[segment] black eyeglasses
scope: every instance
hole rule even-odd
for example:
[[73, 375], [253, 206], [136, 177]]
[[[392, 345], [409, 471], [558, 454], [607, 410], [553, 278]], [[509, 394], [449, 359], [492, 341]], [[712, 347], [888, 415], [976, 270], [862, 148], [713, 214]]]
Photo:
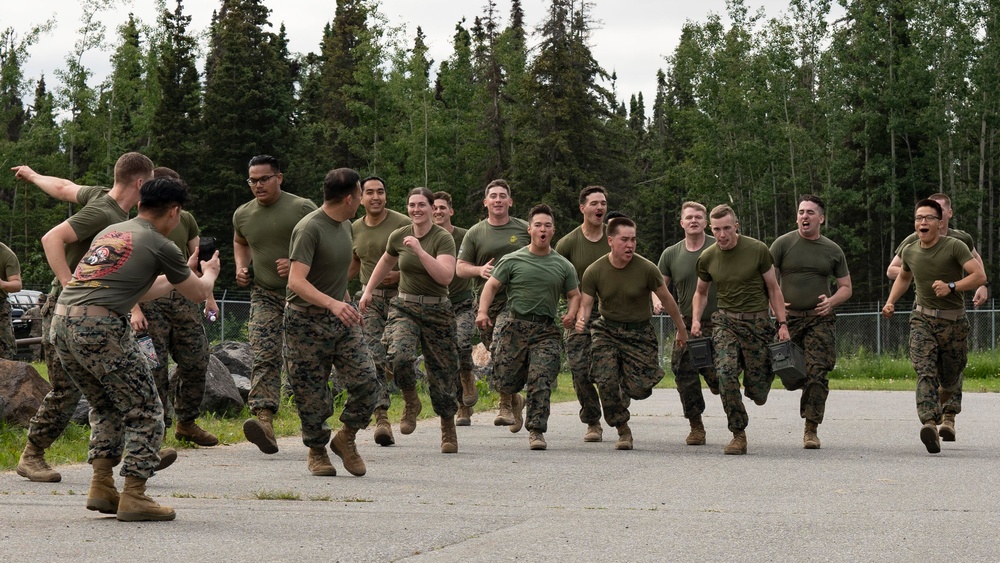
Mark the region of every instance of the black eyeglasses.
[[257, 184], [263, 184], [269, 181], [273, 178], [277, 176], [277, 174], [272, 175], [268, 175], [262, 176], [258, 178], [247, 178], [246, 183], [252, 187]]
[[919, 215], [914, 217], [915, 222], [919, 223], [924, 222], [929, 222], [936, 221], [941, 218], [936, 216], [930, 215]]

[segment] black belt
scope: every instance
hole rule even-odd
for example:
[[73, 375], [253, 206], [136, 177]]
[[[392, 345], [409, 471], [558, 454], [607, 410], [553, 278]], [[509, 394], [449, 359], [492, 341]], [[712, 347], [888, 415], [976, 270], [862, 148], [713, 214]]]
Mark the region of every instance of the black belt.
[[606, 326], [619, 329], [630, 330], [638, 330], [650, 327], [651, 326], [649, 321], [637, 322], [625, 322], [613, 321], [602, 317], [602, 321]]
[[514, 318], [518, 320], [546, 324], [554, 324], [554, 319], [551, 317], [543, 315], [529, 315], [512, 312], [511, 315]]

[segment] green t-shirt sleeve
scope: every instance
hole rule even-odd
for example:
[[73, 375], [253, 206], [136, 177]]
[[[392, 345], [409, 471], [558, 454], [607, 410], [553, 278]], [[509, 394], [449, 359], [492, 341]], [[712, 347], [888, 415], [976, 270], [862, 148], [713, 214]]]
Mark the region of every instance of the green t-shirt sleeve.
[[597, 271], [598, 262], [594, 262], [585, 270], [580, 288], [581, 292], [595, 298], [597, 297], [597, 281], [598, 276]]
[[758, 245], [758, 251], [759, 255], [758, 259], [759, 263], [758, 270], [761, 275], [766, 274], [774, 264], [774, 261], [768, 248], [763, 242]]
[[710, 252], [706, 250], [698, 259], [696, 263], [696, 273], [698, 278], [706, 282], [711, 282], [714, 280], [708, 270], [708, 262], [711, 258]]
[[402, 245], [403, 240], [407, 234], [407, 227], [401, 227], [401, 228], [394, 230], [390, 235], [387, 241], [385, 252], [394, 257], [399, 257], [399, 249]]
[[160, 263], [161, 269], [170, 283], [175, 285], [183, 282], [191, 275], [191, 271], [187, 265], [179, 248], [172, 242], [168, 240], [160, 247]]
[[565, 273], [564, 292], [567, 293], [579, 287], [579, 282], [575, 268], [569, 261], [565, 261], [564, 266]]
[[104, 194], [107, 190], [103, 187], [99, 186], [83, 186], [78, 190], [76, 195], [77, 203], [85, 206], [90, 202]]
[[79, 240], [84, 240], [92, 237], [108, 226], [108, 220], [106, 215], [103, 210], [96, 205], [89, 204], [85, 206], [70, 217], [67, 221]]
[[290, 243], [289, 260], [311, 266], [313, 261], [317, 244], [317, 238], [311, 229], [305, 227], [293, 231]]
[[476, 224], [466, 233], [456, 259], [465, 261], [475, 265], [476, 249], [477, 239], [481, 229], [477, 228]]

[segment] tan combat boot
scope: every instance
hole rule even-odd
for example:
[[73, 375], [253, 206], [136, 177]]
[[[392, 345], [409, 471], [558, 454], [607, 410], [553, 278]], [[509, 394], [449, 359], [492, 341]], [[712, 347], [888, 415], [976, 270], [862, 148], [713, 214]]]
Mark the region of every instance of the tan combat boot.
[[956, 440], [955, 420], [955, 414], [951, 413], [944, 413], [942, 423], [939, 429], [939, 436], [942, 441], [953, 442]]
[[402, 392], [405, 404], [399, 427], [402, 434], [407, 435], [411, 434], [415, 429], [418, 416], [422, 410], [422, 404], [416, 389], [402, 390]]
[[512, 409], [512, 413], [514, 417], [514, 422], [508, 429], [513, 433], [517, 433], [523, 428], [524, 422], [524, 408], [527, 400], [519, 394], [516, 393], [511, 396]]
[[631, 431], [627, 423], [623, 423], [617, 426], [618, 435], [619, 435], [616, 445], [617, 450], [633, 450], [633, 439]]
[[248, 441], [256, 445], [264, 454], [274, 454], [278, 452], [278, 448], [274, 434], [272, 425], [274, 412], [267, 409], [261, 409], [256, 413], [255, 418], [251, 418], [245, 421], [243, 427], [244, 433]]
[[806, 420], [803, 441], [804, 449], [820, 449], [821, 445], [818, 435], [818, 423], [810, 420]]
[[176, 450], [172, 448], [163, 448], [158, 453], [160, 460], [154, 471], [161, 471], [172, 465], [176, 460], [178, 456]]
[[374, 441], [381, 446], [390, 446], [395, 443], [390, 422], [387, 415], [387, 409], [383, 408], [375, 409], [376, 425], [374, 432]]
[[514, 415], [512, 411], [512, 395], [503, 393], [499, 393], [500, 396], [497, 415], [494, 421], [494, 426], [509, 426], [514, 424]]
[[920, 431], [920, 438], [929, 453], [934, 454], [941, 452], [941, 446], [937, 426], [933, 420], [924, 423]]
[[456, 416], [456, 426], [471, 426], [471, 416], [473, 413], [473, 407], [469, 406], [460, 405], [458, 409], [458, 413]]
[[546, 450], [547, 444], [543, 437], [543, 433], [536, 431], [529, 431], [529, 446], [530, 450]]
[[700, 415], [696, 415], [689, 420], [690, 427], [690, 431], [686, 439], [686, 445], [704, 445], [706, 442], [706, 431], [702, 419]]
[[118, 508], [120, 497], [114, 483], [113, 468], [120, 462], [120, 458], [95, 458], [92, 463], [93, 475], [85, 508], [105, 514], [115, 514]]
[[587, 442], [601, 442], [603, 438], [603, 428], [599, 422], [592, 424], [588, 425], [587, 430], [582, 441]]
[[16, 469], [17, 474], [34, 482], [61, 482], [61, 475], [50, 467], [44, 459], [44, 455], [45, 449], [36, 446], [28, 441], [19, 459]]
[[355, 439], [358, 428], [349, 427], [345, 425], [335, 434], [330, 443], [330, 448], [342, 461], [345, 467], [352, 475], [359, 476], [365, 475], [366, 471], [366, 466], [363, 460], [357, 452]]
[[725, 447], [723, 452], [727, 455], [744, 455], [747, 451], [747, 439], [745, 431], [741, 430], [737, 431], [734, 431], [732, 440]]
[[441, 453], [458, 453], [458, 443], [454, 417], [441, 417], [441, 430], [442, 434]]
[[462, 403], [468, 407], [474, 406], [477, 402], [479, 396], [475, 376], [471, 370], [463, 370], [460, 375], [460, 379], [462, 390]]
[[131, 476], [126, 476], [125, 486], [120, 496], [116, 518], [120, 521], [165, 521], [174, 520], [176, 515], [173, 509], [168, 506], [161, 506], [145, 494], [146, 486], [146, 479], [129, 475]]
[[194, 421], [188, 422], [178, 421], [175, 431], [175, 437], [179, 440], [183, 440], [191, 442], [199, 446], [209, 447], [216, 446], [219, 442], [218, 438], [214, 435], [204, 430]]
[[307, 467], [313, 476], [336, 476], [336, 469], [332, 464], [324, 447], [310, 447], [308, 450]]

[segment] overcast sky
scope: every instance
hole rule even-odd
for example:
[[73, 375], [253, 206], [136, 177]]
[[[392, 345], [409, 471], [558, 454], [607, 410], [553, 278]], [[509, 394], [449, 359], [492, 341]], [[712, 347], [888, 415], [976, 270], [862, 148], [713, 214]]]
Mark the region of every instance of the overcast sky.
[[[642, 91], [648, 107], [655, 94], [655, 78], [657, 70], [665, 67], [664, 57], [673, 52], [685, 20], [703, 22], [709, 13], [725, 14], [725, 0], [594, 0], [593, 15], [599, 26], [593, 31], [592, 48], [596, 59], [609, 72], [617, 72], [619, 96], [625, 100], [632, 94]], [[64, 66], [64, 59], [72, 49], [80, 25], [81, 10], [77, 0], [4, 0], [2, 28], [12, 26], [20, 34], [51, 17], [56, 18], [57, 26], [30, 49], [24, 76], [33, 80], [44, 74], [51, 89], [54, 84], [53, 70]], [[435, 66], [451, 54], [451, 40], [455, 24], [464, 17], [468, 28], [481, 12], [486, 0], [381, 0], [381, 10], [392, 25], [406, 25], [407, 42], [411, 44], [417, 25], [425, 31]], [[276, 30], [282, 21], [286, 26], [291, 51], [301, 53], [318, 52], [323, 25], [334, 18], [335, 0], [266, 0]], [[155, 0], [117, 0], [117, 9], [102, 15], [110, 43], [117, 40], [116, 30], [131, 11], [143, 22], [155, 24]], [[220, 0], [185, 0], [184, 11], [193, 18], [191, 29], [197, 32], [207, 28], [213, 10], [220, 5]], [[94, 72], [93, 86], [110, 70], [109, 53], [94, 51], [85, 56], [84, 64]], [[530, 32], [543, 20], [549, 0], [522, 0]], [[768, 17], [777, 17], [787, 9], [787, 0], [746, 0], [751, 10], [763, 8]], [[509, 1], [497, 0], [497, 6], [505, 24], [509, 11]], [[175, 0], [167, 0], [168, 9], [174, 9]]]

